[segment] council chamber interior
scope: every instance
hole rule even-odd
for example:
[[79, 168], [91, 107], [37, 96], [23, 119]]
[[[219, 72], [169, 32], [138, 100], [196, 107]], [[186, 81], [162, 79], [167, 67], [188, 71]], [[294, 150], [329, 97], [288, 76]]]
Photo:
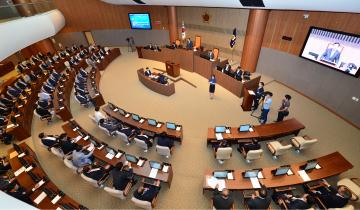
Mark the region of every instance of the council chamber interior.
[[10, 0], [0, 2], [0, 121], [1, 125], [0, 162], [0, 209], [270, 209], [359, 209], [360, 193], [360, 101], [360, 5], [357, 0], [329, 1], [225, 0], [201, 1], [177, 0]]

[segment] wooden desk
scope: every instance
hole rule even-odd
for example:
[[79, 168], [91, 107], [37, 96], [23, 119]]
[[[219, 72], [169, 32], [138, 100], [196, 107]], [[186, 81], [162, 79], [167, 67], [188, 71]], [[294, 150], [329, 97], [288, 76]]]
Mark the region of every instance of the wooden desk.
[[96, 69], [92, 69], [89, 74], [89, 78], [87, 80], [87, 88], [90, 97], [94, 103], [95, 107], [100, 107], [105, 104], [105, 102], [99, 90], [99, 85], [101, 76], [100, 71]]
[[[60, 190], [50, 179], [40, 187], [33, 192], [32, 190], [36, 183], [34, 181], [27, 172], [23, 171], [19, 176], [15, 177], [18, 183], [28, 192], [32, 192], [30, 195], [30, 199], [33, 201], [42, 193], [44, 188], [51, 189], [54, 193], [58, 193]], [[34, 206], [40, 209], [55, 209], [61, 206], [59, 204], [69, 204], [79, 209], [81, 205], [65, 194], [57, 203], [53, 204], [48, 196], [42, 200], [39, 204], [33, 203]], [[30, 171], [36, 175], [42, 178], [47, 177], [46, 173], [44, 171], [41, 167], [37, 159], [36, 154], [32, 151], [30, 147], [24, 143], [19, 145], [22, 149], [27, 151], [29, 153], [22, 158], [30, 164], [35, 162], [36, 166]], [[14, 172], [24, 166], [20, 162], [18, 157], [12, 157], [14, 158], [9, 158], [9, 162], [11, 167]], [[8, 156], [15, 151], [13, 148], [8, 151]], [[85, 206], [81, 208], [86, 208]]]
[[119, 48], [115, 48], [110, 50], [108, 55], [105, 55], [103, 60], [100, 61], [100, 63], [96, 63], [97, 68], [101, 71], [106, 69], [107, 66], [117, 57], [121, 55], [120, 49]]
[[5, 62], [5, 61], [1, 62], [0, 63], [0, 77], [5, 75], [10, 72], [14, 70], [15, 68], [14, 64], [10, 61]]
[[[107, 153], [105, 147], [100, 150], [96, 148], [93, 154], [94, 157], [112, 166], [116, 166], [119, 163], [125, 163], [126, 159], [124, 154], [119, 158], [114, 157], [114, 158], [110, 160], [111, 159], [105, 158]], [[142, 167], [135, 165], [137, 164], [132, 164], [133, 172], [137, 175], [143, 177], [150, 178], [149, 176], [151, 169], [150, 165], [149, 160], [146, 160]], [[168, 173], [166, 173], [159, 170], [155, 179], [157, 179], [163, 182], [168, 184], [169, 188], [170, 188], [173, 176], [173, 170], [171, 166], [170, 165]], [[78, 137], [79, 133], [76, 131], [74, 131], [72, 125], [68, 122], [61, 126], [65, 132], [69, 137], [74, 138]], [[99, 143], [104, 144], [103, 142], [98, 139], [97, 139], [90, 134], [85, 130], [79, 126], [79, 124], [75, 122], [77, 121], [72, 121], [79, 129], [81, 131], [85, 134], [89, 136], [94, 140]], [[82, 146], [87, 146], [90, 142], [82, 138], [76, 143]], [[113, 150], [117, 151], [116, 149]]]
[[207, 79], [211, 78], [210, 77], [213, 73], [215, 69], [215, 68], [219, 61], [219, 59], [215, 60], [216, 61], [211, 61], [207, 59], [200, 57], [200, 53], [198, 51], [194, 56], [194, 71]]
[[114, 111], [110, 109], [109, 105], [105, 105], [102, 109], [106, 114], [130, 126], [139, 128], [140, 129], [152, 132], [157, 134], [161, 134], [162, 132], [166, 132], [166, 136], [167, 135], [181, 142], [182, 140], [183, 133], [183, 129], [182, 125], [180, 131], [169, 129], [166, 128], [166, 124], [162, 123], [162, 126], [159, 128], [155, 126], [148, 125], [147, 119], [142, 123], [132, 120], [131, 116], [127, 117], [124, 116], [119, 113]]
[[[326, 178], [340, 174], [348, 170], [353, 168], [353, 165], [349, 162], [338, 152], [335, 152], [316, 159], [318, 163], [322, 168], [320, 169], [313, 170], [307, 173], [311, 179], [313, 181]], [[280, 176], [275, 176], [270, 172], [278, 167], [263, 168], [262, 173], [265, 179], [259, 179], [262, 184], [269, 188], [273, 188], [289, 186], [307, 183], [307, 181], [304, 181], [298, 173], [300, 167], [307, 163], [305, 162], [291, 164], [291, 169], [294, 174], [290, 176], [286, 175]], [[233, 171], [234, 175], [234, 180], [225, 180], [226, 188], [230, 190], [244, 190], [253, 189], [250, 179], [243, 178], [242, 173], [246, 170], [237, 169]], [[207, 183], [207, 178], [211, 177], [214, 171], [209, 169], [205, 171], [203, 186], [203, 190], [213, 190]]]
[[[270, 139], [274, 139], [285, 136], [293, 134], [293, 135], [297, 135], [301, 130], [305, 128], [305, 126], [294, 118], [292, 118], [280, 122], [276, 122], [263, 125], [259, 125], [253, 126], [254, 132], [239, 132], [237, 127], [232, 127], [230, 134], [223, 133], [222, 135], [224, 139], [231, 143], [236, 143], [239, 141], [246, 140], [254, 138], [260, 141], [268, 140]], [[210, 144], [212, 142], [216, 142], [215, 129], [213, 128], [208, 128], [207, 144]]]
[[153, 80], [149, 77], [145, 76], [143, 67], [142, 69], [137, 70], [137, 73], [139, 81], [148, 88], [152, 90], [153, 91], [166, 96], [170, 96], [175, 93], [175, 87], [174, 83], [169, 81], [168, 84], [165, 85]]

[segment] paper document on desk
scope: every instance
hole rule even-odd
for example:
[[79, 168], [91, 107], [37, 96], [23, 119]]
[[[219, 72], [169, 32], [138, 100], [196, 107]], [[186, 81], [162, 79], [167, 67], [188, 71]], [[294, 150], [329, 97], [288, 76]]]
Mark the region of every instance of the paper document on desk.
[[46, 193], [44, 192], [43, 192], [34, 200], [34, 203], [38, 204], [37, 205], [46, 197]]
[[207, 178], [207, 185], [209, 186], [213, 189], [215, 189], [216, 185], [218, 185], [218, 190], [221, 191], [225, 188], [226, 188], [225, 180], [221, 179], [223, 180], [220, 180], [212, 176], [209, 178]]
[[86, 136], [82, 139], [87, 140], [91, 137], [87, 135], [88, 136]]
[[130, 115], [131, 114], [126, 114], [125, 116], [127, 119]]
[[162, 169], [163, 172], [167, 173], [169, 169], [169, 165], [164, 165]]
[[90, 152], [96, 147], [91, 143], [89, 147], [86, 149]]
[[287, 175], [293, 175], [293, 172], [290, 170], [288, 170]]
[[159, 122], [156, 127], [159, 128], [162, 126], [161, 122], [160, 124]]
[[14, 173], [15, 176], [19, 176], [22, 172], [24, 172], [26, 168], [24, 166], [22, 167], [16, 171]]
[[219, 140], [223, 140], [223, 137], [221, 133], [216, 133], [215, 136], [216, 134], [216, 139]]
[[15, 127], [15, 125], [13, 124], [9, 124], [8, 126], [7, 124], [7, 129], [9, 129]]
[[181, 126], [177, 126], [176, 129], [176, 131], [180, 131], [181, 130]]
[[31, 166], [27, 168], [26, 167], [25, 172], [27, 172], [33, 169], [33, 166]]
[[77, 143], [82, 137], [81, 136], [77, 136], [74, 140], [74, 143]]
[[260, 170], [257, 177], [261, 179], [265, 178], [264, 177], [262, 172]]
[[107, 153], [105, 157], [111, 160], [113, 159], [115, 155], [111, 153]]
[[253, 188], [261, 188], [260, 182], [259, 182], [258, 178], [250, 178]]
[[233, 180], [234, 179], [233, 174], [233, 172], [228, 172], [227, 175], [227, 179]]
[[248, 90], [248, 93], [251, 95], [255, 95], [254, 91], [252, 90]]
[[24, 152], [20, 154], [19, 153], [18, 158], [21, 158], [25, 156], [25, 153]]
[[251, 127], [250, 129], [249, 127], [249, 131], [252, 132], [255, 130]]
[[225, 132], [226, 134], [230, 134], [231, 133], [230, 129], [226, 129]]
[[310, 177], [308, 175], [305, 170], [302, 170], [298, 171], [298, 173], [301, 177], [303, 180], [304, 181], [311, 181]]
[[141, 123], [142, 123], [146, 120], [142, 119], [138, 122]]
[[11, 159], [18, 156], [18, 153], [15, 151], [11, 152], [9, 155], [9, 159]]
[[58, 195], [53, 199], [52, 199], [51, 203], [54, 204], [56, 204], [61, 198], [62, 197]]
[[122, 155], [122, 153], [120, 152], [118, 152], [115, 157], [118, 158], [120, 158]]
[[156, 178], [158, 170], [159, 169], [152, 168], [149, 175], [150, 178]]
[[142, 166], [144, 162], [144, 160], [140, 159], [137, 164], [138, 166]]

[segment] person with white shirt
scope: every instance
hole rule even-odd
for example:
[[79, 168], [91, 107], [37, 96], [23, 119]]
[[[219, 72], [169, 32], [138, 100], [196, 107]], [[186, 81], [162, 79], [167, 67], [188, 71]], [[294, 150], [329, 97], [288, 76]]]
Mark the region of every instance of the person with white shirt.
[[92, 149], [92, 151], [90, 153], [86, 154], [83, 153], [83, 150], [89, 147], [91, 144], [88, 145], [83, 147], [79, 146], [73, 151], [72, 156], [72, 162], [74, 165], [75, 166], [79, 168], [83, 167], [92, 163], [92, 160], [90, 159], [95, 149], [96, 148]]
[[99, 107], [96, 107], [95, 110], [94, 117], [96, 122], [98, 123], [101, 119], [105, 119], [105, 117], [100, 111]]
[[271, 92], [267, 92], [265, 95], [264, 101], [263, 104], [262, 112], [259, 120], [261, 124], [265, 124], [267, 121], [267, 117], [270, 110], [270, 108], [272, 104], [272, 98], [273, 94]]

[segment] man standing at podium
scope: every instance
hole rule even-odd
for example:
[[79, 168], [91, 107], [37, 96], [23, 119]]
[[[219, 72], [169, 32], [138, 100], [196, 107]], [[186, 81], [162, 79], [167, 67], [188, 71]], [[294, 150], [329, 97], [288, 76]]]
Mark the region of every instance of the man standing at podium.
[[261, 82], [260, 81], [259, 86], [256, 90], [254, 100], [254, 104], [252, 109], [255, 110], [258, 108], [260, 99], [263, 97], [264, 91], [264, 84], [265, 83]]

